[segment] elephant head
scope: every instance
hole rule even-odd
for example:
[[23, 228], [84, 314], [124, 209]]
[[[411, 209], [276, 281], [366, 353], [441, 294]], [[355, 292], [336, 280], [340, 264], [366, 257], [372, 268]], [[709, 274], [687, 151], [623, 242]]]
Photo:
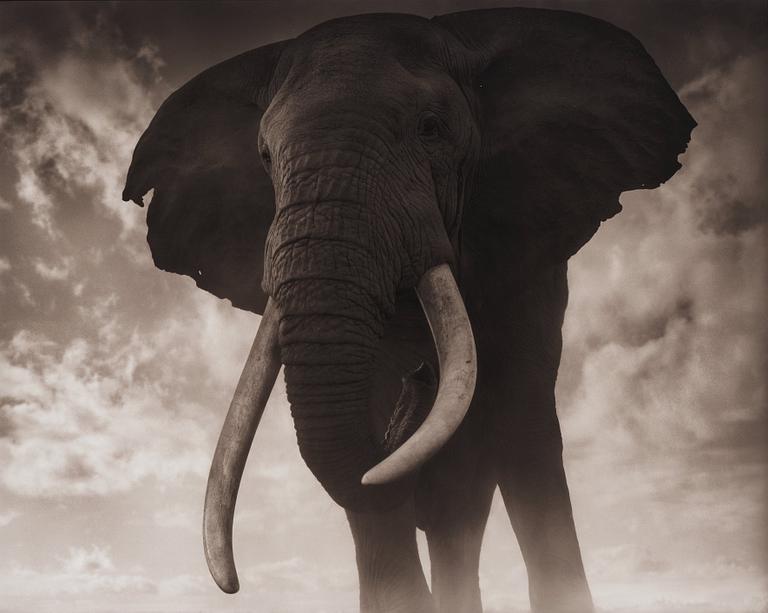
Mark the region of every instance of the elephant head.
[[[377, 511], [396, 505], [412, 489], [414, 471], [447, 441], [467, 410], [475, 383], [475, 349], [472, 328], [492, 329], [494, 322], [466, 316], [481, 313], [498, 279], [524, 279], [531, 271], [565, 261], [589, 240], [601, 222], [619, 212], [621, 191], [655, 187], [673, 175], [695, 124], [640, 43], [627, 33], [601, 21], [572, 13], [529, 9], [467, 11], [429, 19], [404, 15], [367, 15], [330, 20], [293, 39], [255, 49], [206, 70], [166, 99], [136, 147], [123, 196], [141, 205], [144, 194], [155, 189], [148, 213], [148, 240], [157, 267], [192, 277], [198, 286], [264, 316], [219, 441], [206, 499], [205, 539], [209, 565], [219, 585], [228, 592], [238, 589], [231, 554], [232, 515], [240, 476], [261, 411], [282, 363], [301, 456], [334, 500], [347, 509]], [[422, 424], [386, 447], [371, 425], [372, 388], [387, 327], [416, 294], [433, 334], [439, 365], [439, 385], [427, 395], [435, 404]], [[409, 401], [407, 372], [406, 377], [399, 404]]]

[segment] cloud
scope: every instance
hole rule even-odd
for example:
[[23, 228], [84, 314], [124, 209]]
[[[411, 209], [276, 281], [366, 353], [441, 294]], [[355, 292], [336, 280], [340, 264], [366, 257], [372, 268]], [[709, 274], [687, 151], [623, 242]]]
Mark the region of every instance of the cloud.
[[[2, 408], [4, 418], [0, 438], [0, 456], [4, 460], [0, 475], [3, 485], [19, 494], [37, 496], [103, 495], [128, 489], [149, 477], [165, 482], [172, 482], [190, 474], [200, 477], [206, 471], [208, 437], [194, 416], [199, 407], [167, 402], [173, 393], [167, 383], [138, 373], [157, 357], [158, 346], [138, 335], [115, 337], [126, 344], [109, 355], [83, 339], [75, 339], [62, 348], [45, 338], [21, 331], [0, 349], [0, 387], [3, 391]], [[174, 407], [165, 413], [161, 406]]]
[[14, 567], [5, 581], [12, 584], [3, 592], [9, 595], [21, 594], [72, 595], [83, 595], [99, 593], [134, 593], [151, 592], [157, 590], [153, 583], [140, 573], [121, 573], [116, 571], [107, 549], [94, 545], [89, 549], [74, 547], [70, 548], [67, 557], [61, 560], [59, 568], [48, 572]]
[[768, 363], [765, 312], [768, 287], [765, 168], [768, 164], [766, 141], [766, 53], [760, 51], [712, 68], [681, 90], [681, 97], [698, 122], [680, 172], [658, 190], [623, 194], [624, 212], [608, 222], [569, 264], [570, 301], [564, 329], [564, 352], [557, 392], [572, 496], [593, 594], [598, 607], [608, 611], [755, 612], [768, 604], [764, 553], [765, 485], [768, 468], [765, 446]]
[[139, 213], [121, 202], [122, 183], [134, 144], [154, 112], [156, 100], [151, 92], [159, 80], [157, 70], [163, 65], [154, 47], [146, 45], [132, 52], [115, 40], [119, 33], [99, 31], [98, 23], [72, 37], [65, 51], [54, 58], [42, 55], [32, 42], [12, 37], [1, 52], [0, 77], [9, 90], [0, 101], [0, 122], [14, 156], [17, 175], [16, 196], [27, 210], [33, 223], [53, 239], [61, 238], [61, 217], [68, 215], [65, 207], [85, 207], [119, 222], [122, 233], [136, 231]]
[[5, 512], [0, 513], [0, 529], [7, 526], [20, 516], [19, 512], [11, 509]]
[[562, 410], [574, 442], [588, 442], [599, 431], [601, 445], [611, 445], [626, 458], [644, 450], [676, 450], [720, 443], [756, 445], [758, 441], [735, 440], [750, 428], [759, 429], [765, 418], [763, 411], [768, 395], [763, 374], [767, 366], [764, 311], [768, 293], [765, 225], [766, 187], [762, 169], [768, 164], [768, 156], [763, 134], [766, 83], [763, 70], [768, 57], [762, 52], [711, 71], [684, 89], [682, 97], [699, 121], [681, 171], [663, 187], [650, 193], [636, 192], [624, 195], [625, 213], [603, 226], [594, 240], [571, 262], [571, 302], [565, 324], [566, 350], [559, 389]]
[[[0, 481], [12, 491], [27, 496], [63, 496], [104, 495], [132, 489], [148, 479], [167, 484], [185, 478], [202, 479], [207, 472], [214, 439], [258, 323], [256, 316], [232, 309], [228, 303], [196, 290], [191, 283], [175, 276], [178, 285], [165, 290], [176, 299], [184, 298], [189, 308], [179, 312], [170, 299], [162, 312], [175, 314], [157, 318], [154, 312], [137, 320], [126, 310], [133, 296], [111, 292], [95, 295], [77, 307], [77, 316], [69, 326], [76, 335], [67, 334], [62, 337], [21, 329], [6, 341], [0, 341]], [[167, 514], [155, 518], [160, 522], [181, 522], [181, 518]], [[143, 316], [144, 300], [138, 295], [138, 314]], [[285, 440], [293, 440], [291, 429]]]
[[36, 302], [28, 285], [18, 280], [14, 280], [14, 284], [18, 291], [18, 297], [21, 303], [26, 307], [32, 307], [36, 306]]
[[166, 527], [192, 529], [197, 530], [199, 522], [195, 522], [190, 510], [177, 507], [166, 509], [160, 509], [153, 514], [153, 520], [156, 526], [167, 528]]
[[4, 282], [3, 278], [12, 268], [10, 261], [7, 257], [0, 256], [0, 293], [2, 293], [7, 285]]
[[157, 585], [140, 572], [120, 572], [115, 566], [106, 547], [93, 545], [89, 548], [79, 547], [71, 547], [65, 557], [59, 559], [57, 566], [40, 569], [34, 569], [17, 566], [6, 567], [0, 579], [0, 589], [6, 597], [30, 596], [35, 598], [57, 596], [84, 596], [98, 594], [117, 594], [121, 593], [136, 594], [157, 592]]
[[187, 597], [205, 592], [210, 589], [210, 580], [206, 577], [197, 575], [182, 574], [157, 581], [157, 590], [160, 595], [168, 597]]
[[68, 557], [63, 560], [63, 570], [68, 573], [97, 573], [113, 571], [114, 567], [106, 549], [98, 547], [94, 545], [88, 550], [84, 548], [76, 547], [70, 548]]
[[756, 613], [764, 610], [768, 603], [768, 594], [765, 590], [762, 568], [752, 565], [746, 565], [723, 556], [701, 561], [694, 570], [666, 567], [663, 562], [643, 547], [618, 547], [597, 551], [593, 557], [600, 562], [589, 565], [591, 569], [599, 563], [592, 586], [593, 596], [600, 611], [650, 613]]
[[346, 611], [351, 609], [351, 600], [348, 596], [357, 590], [357, 574], [352, 566], [341, 568], [324, 566], [306, 557], [296, 557], [276, 561], [260, 563], [243, 569], [241, 574], [249, 589], [260, 594], [259, 603], [264, 609], [278, 613], [302, 610]]
[[35, 271], [44, 279], [51, 281], [62, 281], [67, 279], [72, 274], [74, 266], [74, 260], [70, 257], [63, 257], [55, 264], [49, 264], [38, 258], [34, 264]]
[[316, 592], [321, 589], [320, 579], [310, 563], [302, 558], [295, 557], [275, 562], [266, 562], [255, 565], [245, 570], [243, 574], [245, 579], [257, 589], [262, 589], [266, 588], [280, 592]]
[[12, 270], [12, 266], [10, 260], [6, 257], [0, 256], [0, 294], [2, 294], [7, 286], [6, 282], [4, 280], [4, 276]]
[[76, 611], [93, 611], [95, 606], [99, 611], [152, 610], [199, 610], [200, 596], [205, 590], [203, 577], [188, 574], [168, 575], [152, 575], [140, 566], [125, 568], [116, 563], [108, 546], [93, 544], [89, 546], [73, 546], [63, 555], [50, 557], [47, 562], [33, 567], [5, 563], [0, 569], [0, 591], [5, 599], [0, 608], [4, 611], [60, 611], [65, 601], [67, 610]]
[[683, 89], [680, 96], [695, 108], [700, 127], [699, 142], [699, 155], [695, 161], [699, 168], [699, 173], [691, 187], [691, 203], [697, 212], [701, 229], [711, 233], [737, 235], [768, 222], [768, 195], [765, 190], [764, 170], [768, 163], [768, 148], [762, 135], [768, 133], [768, 121], [763, 110], [768, 106], [768, 78], [764, 69], [768, 62], [768, 50], [750, 55], [741, 57], [728, 64], [711, 69]]

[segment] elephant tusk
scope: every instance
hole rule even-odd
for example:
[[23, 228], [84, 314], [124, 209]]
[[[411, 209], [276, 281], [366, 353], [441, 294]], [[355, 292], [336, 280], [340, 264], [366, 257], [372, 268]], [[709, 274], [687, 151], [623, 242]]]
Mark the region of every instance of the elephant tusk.
[[239, 584], [233, 556], [232, 541], [233, 518], [238, 489], [252, 441], [281, 366], [277, 341], [279, 318], [277, 308], [269, 298], [253, 344], [239, 380], [218, 440], [209, 475], [205, 499], [203, 522], [203, 540], [206, 559], [211, 575], [219, 587], [226, 593], [238, 592]]
[[465, 416], [473, 396], [476, 378], [476, 354], [473, 334], [463, 301], [450, 268], [446, 263], [426, 271], [417, 287], [417, 293], [431, 329], [437, 351], [440, 370], [440, 382], [433, 407], [426, 419], [413, 435], [389, 456], [366, 472], [361, 480], [363, 484], [382, 484], [398, 479], [415, 470], [438, 451], [454, 433]]

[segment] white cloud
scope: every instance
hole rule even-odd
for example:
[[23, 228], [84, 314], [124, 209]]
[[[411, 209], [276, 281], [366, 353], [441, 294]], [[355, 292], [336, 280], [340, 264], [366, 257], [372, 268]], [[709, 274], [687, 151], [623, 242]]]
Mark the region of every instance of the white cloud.
[[74, 269], [74, 259], [70, 257], [64, 257], [59, 259], [56, 263], [52, 264], [47, 263], [41, 259], [36, 259], [34, 263], [35, 271], [44, 279], [52, 281], [63, 281], [70, 277]]
[[207, 577], [196, 575], [183, 574], [157, 581], [158, 593], [163, 596], [172, 597], [189, 597], [190, 595], [199, 594], [210, 590], [210, 579]]
[[[145, 46], [134, 57], [128, 57], [117, 45], [105, 46], [94, 60], [94, 47], [103, 44], [96, 36], [76, 37], [71, 45], [56, 61], [37, 66], [35, 54], [22, 42], [17, 44], [16, 55], [5, 55], [0, 65], [12, 84], [25, 88], [21, 103], [0, 112], [0, 125], [5, 125], [19, 177], [16, 187], [18, 199], [27, 206], [34, 224], [43, 229], [51, 239], [60, 238], [60, 231], [54, 218], [62, 209], [62, 196], [75, 199], [82, 198], [82, 189], [96, 195], [90, 198], [96, 209], [119, 222], [124, 236], [138, 229], [139, 211], [121, 200], [122, 184], [135, 142], [154, 112], [153, 97], [144, 84], [136, 66], [137, 61], [150, 68], [158, 81], [157, 71], [163, 62], [151, 46]], [[21, 74], [32, 79], [17, 78]]]
[[7, 597], [31, 597], [38, 599], [42, 597], [83, 596], [102, 594], [136, 594], [156, 592], [158, 587], [141, 572], [120, 572], [114, 565], [107, 548], [93, 545], [89, 548], [71, 547], [66, 557], [60, 558], [57, 566], [43, 569], [34, 569], [11, 565], [6, 567], [0, 577], [0, 591]]
[[259, 325], [260, 318], [251, 313], [232, 308], [228, 301], [217, 299], [188, 284], [193, 294], [191, 301], [194, 311], [191, 315], [194, 322], [195, 340], [200, 346], [216, 352], [218, 359], [207, 359], [208, 374], [219, 384], [226, 387], [234, 386], [241, 371]]
[[107, 549], [93, 545], [90, 549], [75, 547], [70, 548], [68, 556], [62, 560], [63, 570], [68, 573], [96, 573], [114, 571], [114, 566], [110, 557]]
[[39, 85], [40, 95], [53, 106], [53, 112], [61, 118], [62, 126], [54, 126], [55, 119], [50, 112], [40, 114], [44, 119], [44, 136], [48, 148], [60, 153], [56, 158], [65, 181], [99, 187], [101, 194], [99, 205], [119, 219], [125, 232], [135, 229], [139, 218], [138, 211], [122, 202], [122, 185], [135, 142], [154, 112], [151, 97], [138, 80], [131, 62], [127, 59], [109, 58], [96, 63], [74, 53], [65, 57], [56, 65], [42, 73]]
[[20, 516], [19, 512], [12, 509], [4, 512], [0, 512], [0, 529], [7, 526]]
[[[161, 68], [163, 68], [166, 64], [159, 54], [159, 50], [156, 45], [149, 43], [145, 43], [139, 50], [136, 55], [137, 57], [146, 61], [151, 67], [156, 75], [158, 75]], [[156, 76], [156, 82], [160, 80], [158, 76]]]
[[672, 568], [660, 568], [657, 560], [641, 549], [633, 551], [628, 549], [603, 551], [598, 552], [598, 557], [602, 557], [602, 563], [616, 566], [608, 571], [612, 580], [593, 581], [592, 593], [599, 610], [615, 612], [660, 613], [760, 613], [768, 604], [768, 598], [761, 569], [756, 567], [746, 567], [722, 557], [713, 560], [701, 561], [694, 572]]
[[32, 307], [36, 306], [36, 302], [28, 285], [18, 280], [19, 279], [14, 279], [14, 284], [17, 289], [20, 300], [23, 305]]
[[697, 446], [725, 440], [736, 429], [761, 422], [767, 395], [764, 373], [767, 366], [764, 312], [768, 287], [765, 226], [758, 216], [743, 215], [743, 208], [758, 209], [766, 202], [761, 160], [768, 161], [765, 144], [754, 136], [755, 125], [764, 121], [761, 89], [763, 54], [744, 59], [706, 76], [684, 89], [688, 106], [699, 121], [681, 171], [658, 191], [624, 194], [625, 211], [606, 225], [572, 262], [570, 274], [571, 298], [565, 326], [565, 352], [558, 395], [570, 440], [587, 444], [599, 432], [599, 445], [610, 445], [625, 458], [636, 452]]
[[280, 612], [311, 610], [342, 611], [353, 610], [350, 596], [357, 591], [357, 575], [352, 564], [344, 568], [323, 566], [304, 556], [297, 556], [287, 559], [260, 563], [243, 569], [241, 573], [243, 582], [248, 590], [259, 594], [260, 605], [266, 610]]
[[[215, 437], [258, 324], [257, 316], [232, 309], [228, 303], [183, 284], [173, 291], [174, 300], [193, 295], [187, 311], [177, 311], [174, 318], [155, 320], [150, 316], [138, 327], [122, 317], [125, 306], [116, 293], [103, 294], [78, 307], [83, 326], [71, 328], [84, 336], [55, 341], [48, 335], [22, 330], [0, 346], [0, 383], [3, 420], [0, 424], [0, 481], [14, 492], [29, 496], [57, 496], [102, 495], [129, 490], [149, 478], [171, 484], [186, 476], [201, 480], [207, 473]], [[181, 525], [189, 520], [167, 512], [156, 517], [157, 522]], [[284, 441], [293, 442], [293, 431], [287, 423]]]
[[3, 277], [13, 268], [8, 258], [0, 256], [0, 293], [3, 293], [6, 287]]
[[150, 364], [157, 356], [149, 338], [133, 335], [124, 347], [112, 347], [112, 353], [105, 354], [83, 339], [75, 339], [62, 348], [42, 337], [20, 332], [0, 352], [0, 386], [3, 390], [2, 406], [6, 431], [0, 433], [0, 456], [4, 460], [0, 475], [5, 487], [24, 495], [60, 496], [107, 493], [126, 490], [148, 477], [170, 483], [190, 473], [201, 478], [207, 467], [208, 435], [193, 417], [200, 408], [181, 399], [168, 403], [170, 391], [161, 380], [136, 374], [137, 369]]
[[683, 90], [683, 100], [699, 123], [679, 173], [657, 191], [623, 194], [624, 212], [608, 222], [569, 264], [570, 301], [564, 329], [564, 354], [558, 382], [558, 400], [574, 507], [592, 590], [598, 607], [610, 611], [710, 613], [760, 611], [768, 604], [764, 557], [765, 485], [768, 470], [764, 448], [767, 356], [765, 311], [768, 288], [765, 217], [758, 213], [766, 205], [764, 167], [768, 160], [765, 141], [765, 54], [756, 54], [710, 72]]
[[54, 226], [51, 216], [54, 206], [50, 197], [46, 192], [32, 167], [32, 161], [25, 156], [20, 155], [16, 166], [20, 176], [16, 186], [18, 198], [30, 205], [32, 222], [43, 230], [52, 238], [58, 237], [59, 233]]
[[192, 529], [197, 530], [197, 522], [194, 521], [191, 511], [187, 509], [176, 507], [173, 508], [161, 509], [153, 513], [153, 520], [156, 526], [166, 527]]

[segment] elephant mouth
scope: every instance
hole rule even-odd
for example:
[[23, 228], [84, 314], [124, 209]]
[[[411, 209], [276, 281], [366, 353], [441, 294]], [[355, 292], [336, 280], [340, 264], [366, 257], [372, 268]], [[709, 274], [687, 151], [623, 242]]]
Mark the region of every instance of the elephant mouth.
[[[474, 338], [464, 304], [449, 265], [442, 264], [426, 270], [415, 289], [429, 325], [437, 352], [440, 374], [434, 402], [431, 409], [419, 427], [387, 457], [367, 469], [360, 482], [365, 486], [381, 485], [397, 481], [413, 473], [445, 444], [462, 422], [473, 396], [477, 370]], [[232, 549], [232, 534], [234, 510], [240, 481], [255, 432], [281, 366], [278, 329], [281, 315], [277, 304], [270, 298], [238, 384], [220, 435], [209, 475], [204, 512], [204, 543], [206, 558], [212, 576], [221, 589], [229, 594], [239, 589]]]

